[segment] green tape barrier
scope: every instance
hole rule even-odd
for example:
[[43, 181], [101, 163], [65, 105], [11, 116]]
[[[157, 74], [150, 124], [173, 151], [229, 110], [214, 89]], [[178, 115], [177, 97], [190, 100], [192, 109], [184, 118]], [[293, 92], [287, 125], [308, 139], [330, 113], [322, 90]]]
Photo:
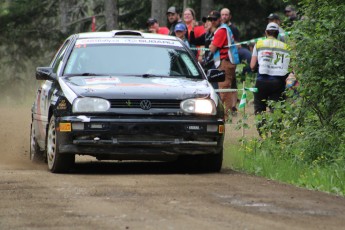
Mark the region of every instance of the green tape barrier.
[[224, 93], [225, 92], [235, 92], [245, 90], [243, 91], [258, 92], [258, 89], [256, 88], [249, 88], [245, 87], [243, 90], [243, 88], [241, 89], [215, 89], [216, 92]]

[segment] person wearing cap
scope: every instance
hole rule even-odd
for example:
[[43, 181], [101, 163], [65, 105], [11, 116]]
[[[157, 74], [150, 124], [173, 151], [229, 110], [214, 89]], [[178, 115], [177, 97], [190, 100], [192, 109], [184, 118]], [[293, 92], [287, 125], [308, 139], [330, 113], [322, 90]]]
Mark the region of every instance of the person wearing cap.
[[[286, 43], [282, 42], [277, 39], [279, 32], [279, 28], [278, 24], [272, 22], [267, 25], [265, 32], [266, 36], [266, 40], [260, 40], [255, 44], [252, 55], [250, 66], [253, 72], [258, 68], [258, 72], [255, 85], [259, 92], [254, 93], [254, 113], [257, 115], [266, 111], [268, 104], [267, 104], [269, 100], [278, 101], [284, 100], [284, 92], [286, 84], [286, 79], [289, 73], [288, 69], [290, 61], [290, 55], [289, 48]], [[263, 124], [258, 124], [257, 126], [259, 134], [261, 134], [260, 128]]]
[[177, 23], [179, 24], [176, 24], [174, 31], [175, 32], [175, 36], [179, 38], [185, 43], [188, 48], [190, 48], [190, 45], [187, 38], [186, 37], [187, 30], [186, 25], [182, 23]]
[[283, 42], [285, 42], [285, 31], [280, 27], [281, 23], [281, 21], [279, 15], [275, 14], [276, 13], [271, 13], [267, 18], [268, 23], [273, 22], [277, 24], [278, 24], [279, 28], [279, 32], [278, 39], [279, 40]]
[[[202, 21], [204, 25], [205, 34], [204, 32], [200, 37], [195, 37], [194, 33], [195, 32], [191, 31], [190, 36], [190, 44], [198, 46], [204, 46], [205, 50], [201, 51], [198, 57], [198, 60], [202, 66], [205, 72], [206, 72], [210, 69], [214, 69], [214, 62], [212, 58], [212, 55], [210, 55], [209, 46], [212, 42], [215, 30], [215, 29], [212, 25], [211, 19], [208, 19], [208, 17], [202, 17]], [[218, 89], [218, 82], [212, 82], [211, 85], [212, 85], [214, 89]]]
[[[210, 51], [213, 55], [214, 63], [216, 68], [220, 69], [225, 71], [225, 82], [219, 82], [218, 85], [219, 89], [231, 89], [235, 76], [236, 65], [239, 64], [239, 59], [238, 52], [237, 48], [235, 44], [234, 37], [230, 28], [225, 24], [221, 22], [221, 14], [217, 11], [213, 11], [208, 15], [208, 20], [211, 20], [212, 26], [217, 30], [215, 30], [213, 39], [209, 47]], [[225, 106], [225, 114], [224, 118], [226, 122], [228, 119], [228, 113], [232, 112], [232, 108], [236, 106], [236, 100], [233, 100], [234, 94], [226, 92], [220, 93], [220, 97], [222, 101]]]
[[166, 35], [169, 34], [169, 29], [166, 27], [160, 27], [158, 21], [154, 18], [149, 18], [147, 21], [147, 25], [149, 32], [154, 33]]
[[172, 7], [169, 7], [166, 13], [168, 22], [169, 34], [170, 35], [175, 36], [175, 34], [174, 30], [177, 23], [182, 22], [180, 16], [178, 9], [174, 6], [170, 6]]

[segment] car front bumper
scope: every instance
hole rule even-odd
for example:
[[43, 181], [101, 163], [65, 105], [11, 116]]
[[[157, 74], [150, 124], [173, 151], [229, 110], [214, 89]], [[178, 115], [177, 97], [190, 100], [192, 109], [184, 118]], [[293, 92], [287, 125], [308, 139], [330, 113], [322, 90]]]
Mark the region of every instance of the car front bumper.
[[100, 117], [70, 116], [68, 117], [60, 117], [56, 119], [57, 124], [58, 146], [60, 153], [69, 153], [85, 155], [89, 155], [106, 158], [110, 156], [115, 159], [154, 159], [166, 156], [190, 155], [203, 154], [218, 154], [221, 150], [223, 146], [224, 134], [224, 121], [221, 119], [199, 117], [187, 118], [179, 117], [163, 118], [157, 117], [143, 118], [139, 117], [127, 118]]

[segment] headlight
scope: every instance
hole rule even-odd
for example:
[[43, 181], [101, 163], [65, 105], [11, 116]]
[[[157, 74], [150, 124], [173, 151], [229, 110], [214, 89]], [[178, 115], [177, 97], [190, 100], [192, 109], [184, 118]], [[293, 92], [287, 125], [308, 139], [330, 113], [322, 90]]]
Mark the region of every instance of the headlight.
[[191, 113], [204, 114], [214, 115], [216, 114], [216, 110], [215, 105], [213, 101], [209, 99], [187, 99], [189, 100], [182, 101], [180, 106], [183, 111], [187, 113]]
[[89, 98], [85, 97], [87, 98], [77, 98], [73, 103], [73, 112], [77, 113], [84, 112], [102, 112], [107, 111], [110, 107], [110, 102], [104, 99], [98, 98]]

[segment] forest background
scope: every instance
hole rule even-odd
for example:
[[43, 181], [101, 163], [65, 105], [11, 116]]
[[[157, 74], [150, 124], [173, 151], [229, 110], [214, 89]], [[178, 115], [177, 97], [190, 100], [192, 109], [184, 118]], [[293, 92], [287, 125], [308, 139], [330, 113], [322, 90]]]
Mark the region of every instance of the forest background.
[[237, 1], [215, 0], [102, 0], [0, 0], [0, 66], [2, 75], [0, 79], [0, 98], [6, 97], [15, 88], [19, 86], [20, 90], [14, 95], [23, 96], [28, 85], [35, 84], [34, 71], [37, 66], [48, 65], [54, 54], [66, 37], [73, 33], [86, 32], [91, 32], [92, 16], [96, 17], [96, 31], [103, 31], [115, 29], [127, 29], [146, 30], [146, 22], [149, 17], [156, 17], [162, 26], [166, 25], [166, 10], [173, 5], [181, 9], [188, 7], [195, 9], [197, 21], [208, 14], [211, 10], [226, 7], [230, 8], [233, 15], [233, 21], [239, 28], [242, 40], [263, 36], [267, 16], [274, 11], [284, 18], [283, 11], [287, 3], [279, 0], [247, 0]]
[[[345, 195], [345, 73], [345, 65], [343, 56], [345, 52], [345, 4], [343, 0], [330, 0], [326, 1], [312, 0], [243, 0], [239, 1], [229, 0], [78, 0], [0, 0], [0, 95], [1, 101], [25, 103], [32, 100], [38, 83], [35, 78], [35, 67], [48, 65], [54, 54], [66, 37], [73, 33], [91, 31], [92, 16], [96, 17], [96, 31], [103, 31], [117, 29], [129, 29], [146, 30], [146, 20], [152, 16], [158, 19], [161, 25], [166, 25], [166, 10], [173, 5], [181, 8], [190, 7], [195, 9], [198, 21], [212, 9], [230, 8], [233, 16], [232, 22], [239, 28], [241, 41], [262, 37], [267, 23], [266, 18], [271, 13], [278, 13], [284, 21], [283, 11], [286, 5], [291, 4], [295, 5], [303, 19], [295, 22], [291, 28], [283, 26], [285, 30], [291, 32], [287, 43], [291, 46], [292, 66], [300, 84], [296, 91], [289, 91], [289, 103], [274, 103], [275, 112], [264, 114], [257, 119], [265, 120], [264, 130], [268, 134], [259, 140], [255, 139], [241, 140], [242, 147], [231, 152], [236, 154], [232, 160], [234, 168], [255, 174], [311, 188]], [[240, 126], [246, 127], [246, 116], [240, 122]]]

